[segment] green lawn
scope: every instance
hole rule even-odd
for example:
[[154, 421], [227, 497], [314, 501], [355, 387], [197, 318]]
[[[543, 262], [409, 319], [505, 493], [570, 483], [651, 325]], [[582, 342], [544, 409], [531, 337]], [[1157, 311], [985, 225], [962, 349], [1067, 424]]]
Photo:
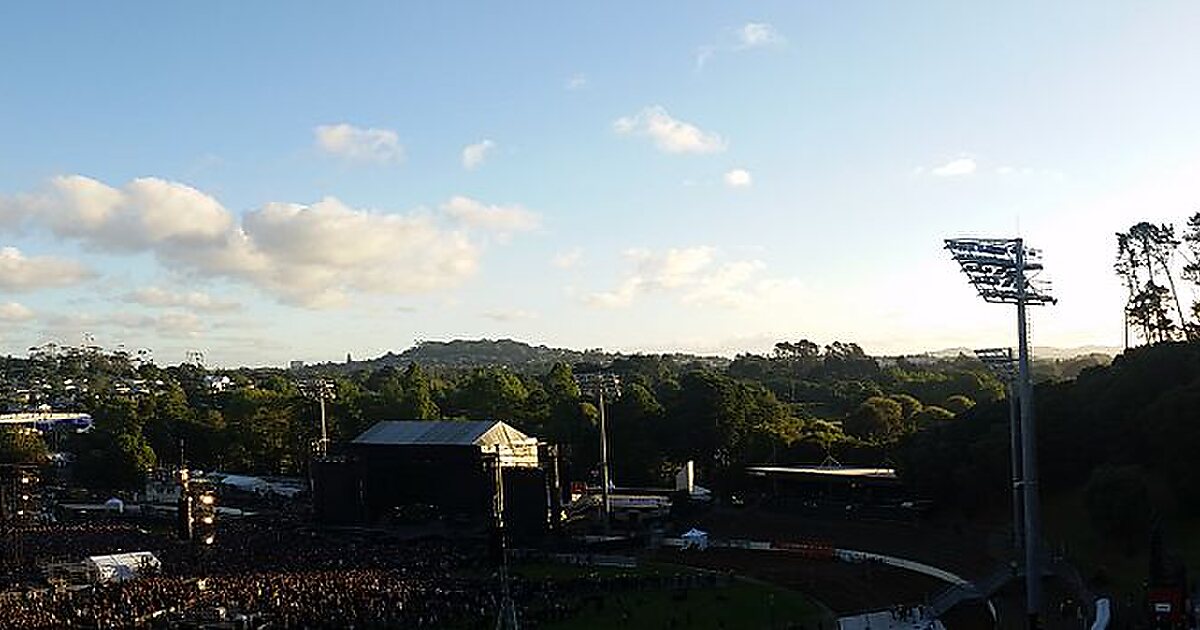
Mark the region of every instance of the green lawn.
[[579, 566], [547, 562], [535, 562], [514, 564], [511, 569], [511, 574], [531, 580], [560, 580], [593, 575], [604, 577], [629, 576], [647, 576], [658, 575], [665, 576], [695, 573], [695, 569], [683, 566], [640, 561], [636, 568], [602, 567]]
[[779, 588], [738, 581], [726, 587], [694, 589], [685, 592], [647, 591], [609, 595], [602, 607], [590, 602], [570, 620], [547, 624], [543, 627], [559, 630], [614, 628], [625, 630], [676, 628], [700, 629], [743, 628], [787, 628], [796, 627], [833, 629], [837, 624], [827, 610], [799, 593]]

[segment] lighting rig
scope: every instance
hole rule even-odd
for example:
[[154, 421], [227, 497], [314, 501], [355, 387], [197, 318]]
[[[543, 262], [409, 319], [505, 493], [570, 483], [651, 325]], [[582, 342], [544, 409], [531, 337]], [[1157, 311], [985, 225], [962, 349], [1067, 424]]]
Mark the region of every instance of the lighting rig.
[[981, 297], [988, 303], [1012, 304], [1016, 306], [1018, 346], [1016, 381], [1021, 449], [1021, 479], [1025, 544], [1026, 606], [1029, 628], [1038, 628], [1041, 605], [1041, 587], [1040, 512], [1036, 452], [1036, 433], [1029, 363], [1028, 331], [1026, 307], [1056, 303], [1046, 282], [1035, 282], [1034, 277], [1043, 269], [1040, 251], [1026, 247], [1023, 239], [962, 238], [945, 240], [945, 246]]

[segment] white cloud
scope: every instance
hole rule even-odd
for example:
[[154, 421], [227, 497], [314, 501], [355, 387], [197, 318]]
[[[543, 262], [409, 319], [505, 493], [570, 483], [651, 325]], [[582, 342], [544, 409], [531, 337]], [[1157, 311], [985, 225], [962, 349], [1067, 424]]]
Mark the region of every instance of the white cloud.
[[0, 303], [0, 322], [21, 322], [31, 320], [34, 316], [33, 311], [27, 307], [19, 303], [14, 302]]
[[800, 284], [796, 279], [766, 278], [760, 276], [767, 267], [761, 261], [749, 260], [718, 262], [715, 248], [704, 246], [656, 251], [635, 248], [624, 253], [632, 268], [613, 290], [590, 293], [583, 300], [590, 305], [607, 308], [629, 307], [640, 295], [655, 293], [673, 296], [683, 305], [704, 305], [735, 309], [759, 309], [781, 304], [793, 303], [801, 290]]
[[995, 168], [995, 174], [1004, 177], [1038, 177], [1062, 180], [1066, 177], [1064, 173], [1060, 171], [1049, 169], [1037, 169], [1030, 167], [1016, 167], [1009, 165], [1003, 165]]
[[564, 85], [566, 90], [573, 91], [580, 90], [586, 88], [589, 84], [588, 78], [583, 73], [576, 73], [567, 79]]
[[203, 323], [195, 314], [184, 312], [169, 312], [158, 316], [154, 323], [156, 329], [162, 336], [182, 336], [193, 337], [198, 335], [206, 329]]
[[742, 49], [780, 45], [787, 42], [772, 25], [765, 23], [753, 23], [748, 23], [737, 29], [738, 47]]
[[498, 309], [482, 313], [482, 316], [493, 321], [503, 322], [507, 322], [523, 320], [536, 319], [538, 314], [529, 311], [518, 309]]
[[488, 153], [496, 146], [494, 142], [488, 139], [485, 139], [480, 142], [468, 145], [462, 150], [461, 159], [463, 167], [468, 170], [473, 170], [484, 162]]
[[786, 44], [786, 40], [771, 24], [759, 22], [750, 22], [734, 29], [728, 30], [721, 36], [721, 43], [698, 46], [695, 52], [695, 68], [697, 72], [702, 71], [708, 62], [720, 52], [738, 52], [751, 49], [780, 47]]
[[212, 313], [238, 310], [240, 306], [237, 302], [219, 300], [204, 292], [174, 292], [157, 287], [152, 286], [139, 289], [123, 296], [124, 301], [156, 308], [185, 307], [198, 311]]
[[27, 257], [15, 247], [2, 247], [0, 251], [0, 290], [22, 292], [74, 285], [94, 277], [93, 273], [81, 264], [69, 260], [48, 256], [39, 256]]
[[[331, 196], [313, 205], [270, 203], [243, 216], [243, 231], [223, 252], [231, 261], [230, 274], [246, 277], [276, 293], [286, 301], [311, 306], [340, 304], [348, 291], [400, 294], [422, 292], [454, 285], [476, 271], [479, 253], [463, 234], [442, 229], [428, 214], [384, 214], [350, 208]], [[219, 257], [212, 264], [225, 262]]]
[[[181, 184], [159, 180], [135, 180], [120, 190], [81, 176], [55, 178], [47, 192], [0, 199], [0, 208], [16, 229], [37, 227], [95, 249], [151, 253], [168, 269], [200, 277], [221, 277], [241, 281], [262, 289], [283, 302], [312, 307], [343, 303], [348, 293], [409, 294], [453, 287], [476, 272], [480, 251], [464, 232], [425, 210], [403, 214], [354, 209], [331, 197], [310, 205], [274, 202], [244, 213], [239, 221], [213, 198]], [[5, 252], [0, 259], [12, 272], [0, 274], [0, 287], [17, 289], [68, 284], [89, 277], [79, 265], [55, 259], [25, 259], [15, 250]], [[505, 233], [533, 229], [540, 223], [537, 215], [518, 206], [493, 206], [458, 196], [442, 207], [460, 225]], [[201, 307], [193, 296], [179, 306]]]
[[518, 205], [503, 206], [499, 205], [491, 205], [463, 196], [454, 196], [441, 206], [442, 211], [467, 227], [487, 230], [502, 234], [534, 230], [540, 227], [541, 221], [538, 215]]
[[704, 131], [692, 124], [673, 118], [663, 107], [655, 105], [646, 107], [636, 114], [617, 119], [613, 124], [613, 129], [618, 133], [624, 135], [637, 135], [650, 137], [661, 151], [669, 153], [716, 153], [724, 150], [726, 145], [724, 141], [718, 134]]
[[398, 134], [393, 130], [377, 128], [359, 128], [346, 123], [324, 125], [314, 128], [315, 141], [318, 148], [327, 153], [352, 160], [384, 163], [401, 161], [405, 152], [400, 144]]
[[576, 267], [582, 259], [583, 253], [582, 249], [577, 248], [566, 251], [557, 253], [551, 261], [554, 266], [561, 269], [570, 269]]
[[78, 175], [52, 177], [48, 190], [40, 194], [16, 196], [0, 206], [8, 217], [7, 223], [33, 223], [46, 227], [57, 236], [80, 239], [91, 248], [109, 251], [136, 251], [155, 243], [169, 243], [183, 246], [214, 241], [227, 233], [234, 219], [214, 198], [186, 185], [154, 178], [133, 179], [122, 189], [116, 189], [96, 180]]
[[748, 187], [752, 185], [752, 175], [745, 169], [736, 168], [729, 171], [724, 174], [724, 181], [728, 187]]
[[184, 311], [172, 311], [153, 315], [119, 312], [110, 313], [95, 320], [91, 327], [96, 327], [119, 331], [122, 336], [132, 333], [141, 334], [151, 331], [162, 337], [175, 338], [194, 338], [204, 333], [209, 328], [197, 315]]
[[970, 175], [976, 172], [977, 168], [977, 163], [972, 157], [960, 157], [932, 169], [929, 171], [934, 175], [940, 177], [950, 177]]

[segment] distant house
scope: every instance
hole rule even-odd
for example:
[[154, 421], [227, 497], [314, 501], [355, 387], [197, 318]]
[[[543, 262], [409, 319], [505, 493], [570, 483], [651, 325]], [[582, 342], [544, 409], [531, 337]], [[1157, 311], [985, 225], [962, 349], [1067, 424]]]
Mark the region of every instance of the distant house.
[[229, 390], [233, 385], [233, 381], [229, 376], [223, 375], [208, 375], [206, 379], [208, 387], [211, 392], [218, 393]]

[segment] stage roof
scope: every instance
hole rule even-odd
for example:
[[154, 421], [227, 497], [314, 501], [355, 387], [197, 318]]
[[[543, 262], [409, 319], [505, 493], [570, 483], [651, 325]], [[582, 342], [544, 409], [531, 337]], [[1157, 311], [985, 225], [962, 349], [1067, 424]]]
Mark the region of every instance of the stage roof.
[[841, 478], [879, 479], [890, 480], [898, 479], [893, 468], [854, 467], [846, 466], [831, 467], [827, 466], [751, 466], [746, 469], [748, 473], [760, 475], [796, 475]]
[[477, 446], [488, 447], [500, 445], [509, 447], [528, 444], [533, 439], [501, 421], [382, 421], [377, 423], [354, 440], [353, 444], [366, 445], [402, 445]]

